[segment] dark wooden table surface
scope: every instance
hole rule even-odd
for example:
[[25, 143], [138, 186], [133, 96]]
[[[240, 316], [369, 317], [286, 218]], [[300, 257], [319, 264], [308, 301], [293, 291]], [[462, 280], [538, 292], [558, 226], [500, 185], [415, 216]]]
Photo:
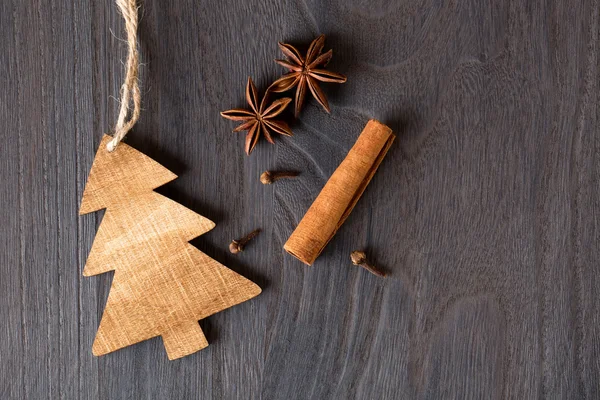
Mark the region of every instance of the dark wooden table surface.
[[[181, 176], [158, 191], [217, 222], [215, 229], [191, 242], [209, 255], [262, 286], [261, 296], [201, 321], [211, 346], [179, 361], [169, 362], [159, 337], [99, 358], [90, 354], [113, 274], [84, 278], [81, 273], [102, 214], [77, 215], [84, 184], [100, 138], [114, 126], [126, 50], [122, 20], [112, 0], [3, 0], [0, 4], [0, 158], [2, 185], [0, 192], [0, 399], [209, 399], [493, 399], [600, 399], [600, 296], [599, 289], [600, 224], [599, 1], [434, 1], [336, 0], [332, 1], [142, 0], [141, 25], [143, 115], [126, 141]], [[328, 34], [326, 47], [335, 49], [331, 69], [348, 75], [347, 84], [324, 86], [333, 108], [328, 116], [312, 100], [292, 127], [296, 137], [279, 139], [274, 147], [262, 140], [250, 158], [243, 153], [243, 134], [231, 134], [232, 123], [219, 117], [219, 111], [244, 104], [243, 91], [248, 75], [263, 89], [283, 71], [272, 60], [279, 55], [277, 40], [306, 44], [319, 33]], [[312, 268], [307, 268], [281, 250], [285, 241], [370, 117], [389, 124], [399, 136], [353, 213]], [[366, 248], [374, 261], [391, 275], [384, 281], [349, 264], [349, 252]], [[299, 179], [265, 187], [257, 180], [262, 170], [285, 168], [302, 171]], [[228, 241], [258, 226], [265, 230], [241, 257], [227, 253]]]

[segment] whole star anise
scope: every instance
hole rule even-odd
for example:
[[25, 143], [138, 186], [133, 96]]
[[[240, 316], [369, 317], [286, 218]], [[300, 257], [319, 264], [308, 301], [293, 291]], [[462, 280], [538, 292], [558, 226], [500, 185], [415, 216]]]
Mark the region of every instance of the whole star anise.
[[286, 122], [272, 119], [282, 113], [292, 99], [288, 97], [276, 100], [267, 107], [266, 107], [269, 91], [266, 92], [259, 105], [257, 89], [249, 76], [246, 88], [246, 99], [252, 110], [238, 109], [233, 109], [219, 113], [224, 117], [231, 120], [244, 122], [233, 130], [233, 132], [248, 130], [245, 142], [245, 150], [248, 155], [252, 152], [262, 132], [266, 139], [272, 144], [274, 143], [270, 130], [279, 134], [289, 136], [294, 135]]
[[327, 82], [344, 83], [347, 79], [344, 75], [328, 71], [319, 67], [324, 67], [330, 60], [332, 56], [332, 49], [321, 55], [325, 40], [325, 35], [322, 34], [312, 42], [308, 50], [305, 59], [301, 56], [298, 50], [291, 45], [279, 42], [279, 46], [288, 60], [274, 60], [278, 63], [291, 71], [284, 75], [272, 84], [268, 90], [279, 93], [287, 91], [297, 86], [295, 97], [295, 115], [297, 117], [303, 106], [307, 86], [316, 100], [321, 104], [325, 111], [330, 112], [330, 108], [325, 95], [316, 81]]

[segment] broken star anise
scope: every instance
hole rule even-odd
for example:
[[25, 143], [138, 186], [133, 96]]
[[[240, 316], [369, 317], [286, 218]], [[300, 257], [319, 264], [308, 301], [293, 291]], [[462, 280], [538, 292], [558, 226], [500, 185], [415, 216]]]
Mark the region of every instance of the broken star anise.
[[344, 83], [347, 79], [344, 75], [328, 71], [319, 67], [324, 67], [330, 60], [332, 56], [332, 49], [321, 55], [325, 40], [325, 35], [322, 34], [312, 42], [304, 59], [297, 49], [290, 45], [279, 42], [279, 46], [288, 60], [274, 60], [279, 64], [286, 68], [288, 68], [290, 72], [284, 75], [272, 84], [268, 90], [279, 93], [287, 91], [297, 86], [295, 97], [295, 115], [297, 117], [303, 106], [307, 86], [314, 97], [329, 114], [330, 108], [325, 95], [316, 81], [327, 82]]
[[234, 129], [233, 132], [248, 130], [245, 142], [245, 150], [248, 155], [252, 152], [262, 132], [268, 142], [274, 144], [270, 131], [289, 136], [293, 135], [289, 127], [285, 122], [272, 119], [283, 112], [292, 99], [288, 97], [276, 100], [267, 107], [266, 104], [269, 93], [267, 90], [259, 105], [257, 90], [251, 78], [248, 78], [248, 82], [246, 88], [246, 99], [252, 110], [240, 109], [233, 109], [219, 113], [225, 118], [236, 121], [243, 121], [243, 123]]

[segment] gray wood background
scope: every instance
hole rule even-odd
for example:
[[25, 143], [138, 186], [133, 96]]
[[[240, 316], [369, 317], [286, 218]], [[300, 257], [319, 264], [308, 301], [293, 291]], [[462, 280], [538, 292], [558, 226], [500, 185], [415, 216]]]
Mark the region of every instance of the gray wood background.
[[[217, 222], [217, 228], [192, 243], [232, 269], [256, 281], [265, 290], [259, 297], [200, 322], [211, 344], [206, 350], [170, 363], [159, 337], [97, 359], [90, 351], [113, 275], [84, 278], [81, 273], [102, 214], [77, 216], [80, 198], [99, 140], [114, 124], [126, 50], [122, 21], [112, 0], [1, 0], [0, 5], [0, 223], [0, 398], [5, 399], [221, 399], [598, 399], [600, 371], [599, 242], [600, 228], [599, 47], [599, 1], [464, 0], [444, 1], [329, 0], [243, 1], [143, 0], [140, 25], [144, 114], [127, 141], [181, 176], [158, 191]], [[277, 40], [307, 45], [318, 33], [328, 34], [326, 47], [335, 49], [331, 69], [348, 75], [347, 85], [324, 85], [334, 111], [328, 116], [312, 100], [292, 127], [296, 137], [279, 139], [274, 147], [262, 141], [250, 158], [243, 154], [243, 135], [229, 133], [234, 125], [218, 116], [221, 110], [244, 105], [243, 90], [248, 75], [263, 89], [283, 71], [272, 60], [279, 55]], [[390, 125], [399, 137], [350, 217], [312, 269], [283, 253], [282, 245], [368, 120], [374, 116]], [[383, 281], [349, 264], [349, 252], [363, 248], [391, 276]], [[257, 181], [262, 170], [285, 168], [301, 170], [301, 178], [267, 187]], [[228, 241], [258, 227], [265, 231], [239, 258], [227, 252]]]

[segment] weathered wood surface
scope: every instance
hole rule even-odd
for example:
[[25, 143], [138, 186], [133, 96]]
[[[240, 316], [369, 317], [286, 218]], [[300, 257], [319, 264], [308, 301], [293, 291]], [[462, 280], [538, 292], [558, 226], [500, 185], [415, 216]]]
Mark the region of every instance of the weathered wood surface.
[[[592, 399], [600, 398], [600, 245], [600, 210], [598, 1], [415, 1], [351, 0], [313, 1], [144, 1], [141, 21], [144, 111], [128, 142], [181, 177], [158, 191], [216, 222], [216, 229], [191, 242], [206, 254], [259, 284], [265, 290], [255, 299], [211, 316], [201, 323], [211, 345], [203, 351], [170, 363], [159, 337], [98, 358], [90, 352], [111, 282], [111, 274], [83, 278], [82, 270], [101, 217], [76, 215], [85, 181], [100, 139], [115, 121], [126, 46], [117, 37], [123, 37], [122, 22], [111, 0], [3, 0], [0, 4], [0, 161], [2, 181], [0, 200], [0, 399], [100, 399], [158, 398], [293, 399], [531, 398]], [[282, 71], [271, 59], [279, 56], [276, 39], [306, 44], [320, 31], [328, 35], [326, 47], [335, 49], [331, 69], [349, 76], [346, 85], [325, 85], [333, 109], [330, 117], [311, 101], [293, 127], [296, 136], [279, 140], [274, 147], [261, 141], [250, 158], [243, 154], [243, 134], [234, 135], [218, 111], [244, 105], [243, 90], [248, 74], [263, 88]], [[352, 214], [311, 269], [283, 252], [282, 245], [344, 156], [369, 117], [391, 125], [398, 137]], [[391, 275], [385, 281], [349, 264], [350, 251], [367, 247], [374, 261]], [[301, 177], [266, 187], [257, 182], [261, 171], [279, 168], [301, 170]], [[228, 241], [259, 226], [265, 230], [239, 257], [228, 254]]]

